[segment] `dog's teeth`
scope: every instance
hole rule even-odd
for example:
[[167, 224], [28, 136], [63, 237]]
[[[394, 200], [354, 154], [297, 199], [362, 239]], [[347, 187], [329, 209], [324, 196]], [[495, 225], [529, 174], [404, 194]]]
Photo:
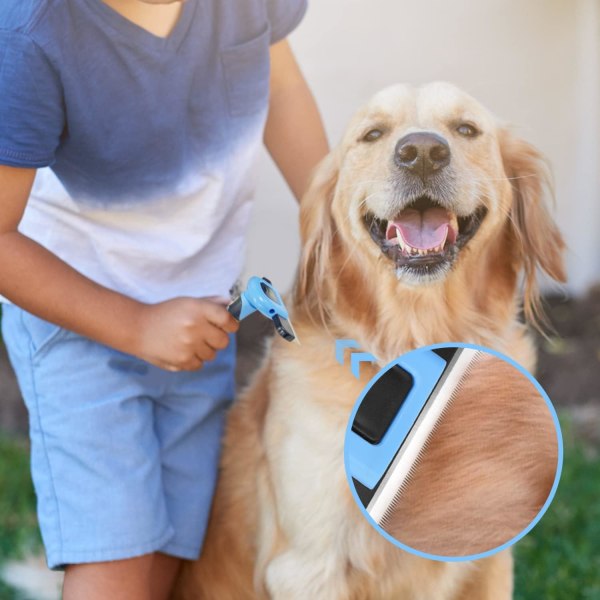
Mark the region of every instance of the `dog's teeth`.
[[402, 251], [405, 251], [405, 244], [403, 239], [400, 233], [400, 231], [398, 228], [396, 231], [396, 238], [398, 242], [398, 244]]
[[406, 243], [402, 237], [399, 230], [397, 230], [397, 240], [400, 248], [403, 254], [408, 255], [410, 255], [412, 251], [413, 250], [411, 246]]

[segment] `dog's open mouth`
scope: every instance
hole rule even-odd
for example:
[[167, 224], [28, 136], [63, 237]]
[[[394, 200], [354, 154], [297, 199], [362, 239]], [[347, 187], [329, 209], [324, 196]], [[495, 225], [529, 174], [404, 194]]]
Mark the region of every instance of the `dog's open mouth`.
[[394, 262], [399, 269], [411, 270], [415, 275], [433, 275], [436, 270], [452, 264], [460, 251], [476, 233], [487, 212], [485, 207], [481, 206], [468, 216], [458, 216], [427, 196], [421, 196], [388, 221], [379, 219], [372, 215], [366, 215], [365, 221], [372, 238], [380, 247], [383, 253]]

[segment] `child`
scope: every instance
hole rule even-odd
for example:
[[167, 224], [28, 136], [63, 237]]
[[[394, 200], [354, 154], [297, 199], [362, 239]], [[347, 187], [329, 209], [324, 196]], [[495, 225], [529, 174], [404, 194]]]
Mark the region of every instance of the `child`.
[[224, 413], [233, 396], [234, 334], [238, 325], [224, 308], [225, 297], [241, 271], [252, 192], [252, 163], [264, 133], [264, 141], [297, 198], [301, 196], [310, 170], [328, 149], [318, 112], [285, 38], [304, 16], [305, 0], [11, 0], [0, 4], [0, 293], [4, 297], [2, 330], [30, 415], [32, 472], [38, 498], [38, 515], [50, 568], [66, 567], [64, 598], [166, 599], [182, 559], [198, 557], [214, 488]]

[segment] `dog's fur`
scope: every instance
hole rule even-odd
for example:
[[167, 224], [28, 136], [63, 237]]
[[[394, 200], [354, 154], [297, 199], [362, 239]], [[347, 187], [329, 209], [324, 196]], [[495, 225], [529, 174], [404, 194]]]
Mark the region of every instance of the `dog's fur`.
[[[301, 204], [302, 257], [292, 300], [292, 318], [302, 345], [290, 344], [277, 338], [254, 382], [232, 410], [228, 423], [222, 469], [205, 546], [200, 561], [184, 566], [174, 597], [181, 599], [239, 600], [269, 597], [279, 599], [503, 600], [512, 596], [512, 558], [506, 551], [472, 563], [443, 563], [422, 559], [397, 549], [370, 527], [351, 498], [343, 467], [344, 430], [354, 402], [379, 367], [364, 367], [359, 381], [334, 359], [335, 339], [352, 338], [384, 364], [417, 346], [446, 341], [469, 341], [501, 350], [531, 370], [535, 365], [534, 349], [525, 327], [517, 320], [522, 300], [527, 318], [539, 316], [536, 271], [539, 267], [556, 280], [564, 280], [561, 237], [547, 211], [543, 197], [550, 184], [544, 161], [532, 146], [514, 136], [472, 98], [447, 83], [419, 87], [395, 86], [378, 93], [351, 123], [341, 144], [321, 163]], [[483, 204], [488, 212], [475, 235], [459, 253], [451, 268], [436, 278], [420, 280], [398, 269], [371, 237], [365, 222], [371, 215], [389, 219], [406, 204], [405, 185], [391, 159], [397, 140], [410, 131], [435, 131], [449, 142], [452, 154], [444, 201], [456, 214], [466, 214]], [[469, 139], [456, 133], [456, 124], [467, 121], [483, 133]], [[376, 126], [384, 133], [376, 142], [366, 143], [363, 134]], [[509, 473], [504, 489], [507, 495], [515, 483]], [[520, 272], [524, 273], [524, 295], [518, 293]], [[491, 430], [489, 445], [498, 441]]]
[[456, 393], [451, 408], [432, 436], [418, 466], [387, 520], [384, 529], [396, 539], [417, 550], [441, 556], [464, 556], [482, 553], [501, 546], [519, 534], [531, 523], [546, 501], [553, 486], [558, 465], [558, 439], [552, 416], [543, 398], [532, 382], [507, 362], [491, 354], [485, 354], [472, 368]]

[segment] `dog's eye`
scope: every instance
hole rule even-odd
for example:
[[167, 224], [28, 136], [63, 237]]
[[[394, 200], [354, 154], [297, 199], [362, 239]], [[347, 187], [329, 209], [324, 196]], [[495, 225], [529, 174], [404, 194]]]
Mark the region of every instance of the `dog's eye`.
[[380, 129], [375, 128], [370, 130], [361, 138], [361, 140], [367, 142], [371, 142], [375, 141], [383, 136], [383, 131]]
[[466, 123], [462, 123], [457, 126], [456, 131], [461, 135], [465, 137], [476, 137], [480, 132], [476, 127], [470, 124]]

